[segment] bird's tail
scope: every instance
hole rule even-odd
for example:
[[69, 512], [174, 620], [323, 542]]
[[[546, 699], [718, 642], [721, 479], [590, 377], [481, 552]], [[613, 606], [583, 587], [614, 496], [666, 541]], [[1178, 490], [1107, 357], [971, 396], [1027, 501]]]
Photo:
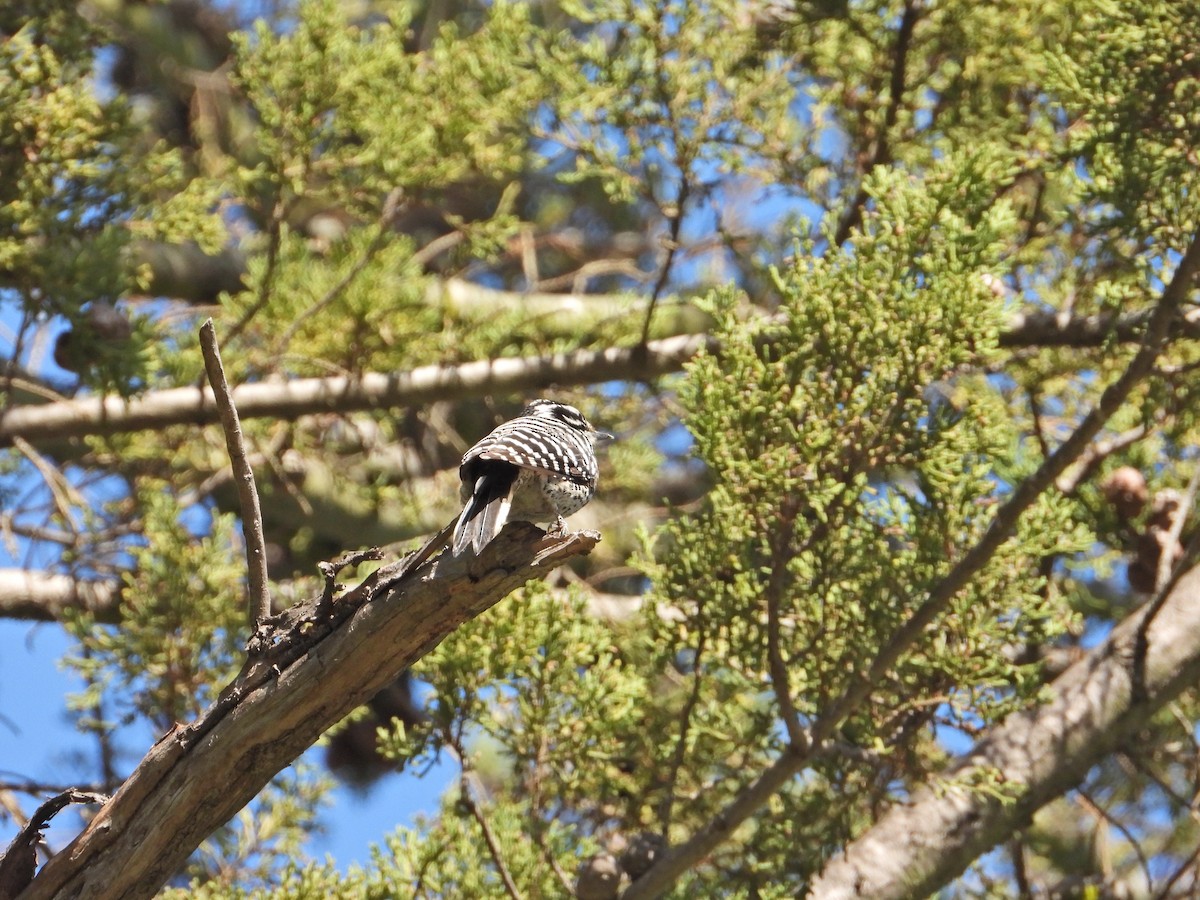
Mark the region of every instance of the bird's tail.
[[491, 473], [477, 479], [472, 493], [459, 517], [454, 530], [452, 545], [452, 555], [459, 556], [471, 545], [476, 556], [498, 534], [507, 521], [512, 498], [511, 493], [515, 479], [502, 479]]

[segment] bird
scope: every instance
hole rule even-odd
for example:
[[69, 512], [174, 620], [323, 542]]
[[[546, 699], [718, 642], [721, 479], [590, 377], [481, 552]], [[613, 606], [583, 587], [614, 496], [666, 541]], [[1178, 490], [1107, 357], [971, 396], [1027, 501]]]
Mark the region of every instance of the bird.
[[459, 471], [461, 481], [460, 496], [464, 505], [453, 531], [452, 554], [459, 557], [469, 546], [477, 556], [509, 521], [555, 521], [550, 533], [565, 531], [565, 519], [588, 503], [597, 487], [598, 469], [595, 453], [595, 445], [613, 440], [613, 435], [596, 430], [574, 406], [552, 400], [536, 399], [528, 403], [519, 416], [501, 424], [464, 454]]

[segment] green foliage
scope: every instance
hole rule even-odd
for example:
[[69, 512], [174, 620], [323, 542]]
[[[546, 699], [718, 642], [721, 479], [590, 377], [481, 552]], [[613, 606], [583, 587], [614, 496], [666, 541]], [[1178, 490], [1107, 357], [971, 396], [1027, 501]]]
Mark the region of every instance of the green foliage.
[[[195, 717], [215, 698], [215, 690], [237, 671], [246, 619], [243, 584], [244, 563], [233, 542], [233, 517], [224, 515], [213, 518], [211, 534], [198, 538], [181, 520], [182, 511], [158, 481], [142, 484], [139, 499], [144, 508], [143, 545], [130, 548], [132, 563], [122, 585], [122, 619], [119, 627], [99, 625], [89, 613], [77, 613], [67, 625], [80, 646], [64, 662], [87, 681], [88, 690], [72, 698], [72, 706], [80, 711], [96, 709], [104, 696], [108, 715], [125, 724], [140, 718], [149, 722], [158, 734]], [[97, 721], [89, 726], [104, 730], [114, 723]]]
[[511, 784], [529, 807], [526, 816], [545, 816], [553, 804], [567, 803], [582, 817], [602, 822], [608, 813], [603, 806], [629, 787], [622, 769], [634, 723], [642, 719], [649, 686], [629, 655], [637, 653], [636, 645], [592, 615], [581, 597], [570, 593], [565, 599], [533, 583], [502, 606], [464, 626], [428, 656], [413, 671], [433, 689], [428, 725], [392, 736], [386, 744], [408, 767], [416, 767], [445, 748], [481, 741], [495, 763], [495, 778]]
[[253, 37], [235, 36], [240, 51], [237, 78], [260, 117], [259, 141], [264, 162], [258, 173], [272, 183], [279, 200], [314, 196], [314, 189], [323, 184], [354, 209], [369, 199], [357, 190], [382, 184], [414, 192], [475, 176], [493, 178], [514, 174], [523, 164], [524, 139], [516, 127], [541, 94], [541, 84], [532, 69], [525, 39], [528, 13], [522, 4], [497, 4], [482, 29], [464, 38], [448, 23], [426, 54], [410, 54], [404, 49], [404, 17], [366, 27], [348, 22], [340, 4], [326, 1], [304, 3], [296, 30], [277, 36], [261, 21]]
[[128, 347], [105, 346], [106, 353], [95, 357], [87, 351], [104, 340], [91, 332], [85, 309], [90, 300], [112, 301], [137, 288], [140, 278], [128, 255], [134, 238], [194, 241], [213, 248], [224, 240], [224, 230], [211, 212], [215, 196], [212, 186], [190, 181], [182, 169], [178, 152], [162, 145], [145, 145], [129, 105], [121, 97], [101, 101], [91, 87], [93, 30], [78, 16], [63, 10], [46, 10], [46, 16], [27, 21], [0, 45], [0, 242], [0, 264], [5, 286], [20, 295], [26, 317], [59, 315], [71, 322], [79, 338], [80, 355], [91, 362], [80, 371], [85, 381], [127, 393], [142, 383], [146, 370], [136, 363], [140, 345], [148, 338], [143, 331]]
[[[303, 848], [317, 825], [317, 812], [327, 801], [333, 781], [309, 764], [297, 763], [274, 778], [247, 807], [240, 811], [236, 817], [202, 844], [188, 868], [194, 880], [186, 891], [165, 891], [167, 897], [241, 896], [243, 886], [257, 883], [268, 886], [271, 893], [291, 862], [304, 856]], [[261, 895], [264, 891], [260, 889], [251, 893]]]
[[[1012, 235], [1012, 216], [1005, 204], [994, 204], [988, 184], [1007, 169], [1003, 159], [982, 153], [944, 160], [921, 179], [877, 175], [868, 187], [877, 204], [847, 250], [818, 255], [799, 247], [794, 266], [777, 279], [783, 305], [769, 323], [741, 322], [735, 294], [713, 301], [722, 348], [693, 362], [680, 393], [697, 448], [715, 480], [702, 513], [672, 520], [646, 563], [661, 617], [678, 609], [683, 624], [658, 626], [657, 642], [694, 653], [698, 695], [719, 697], [722, 708], [768, 704], [765, 713], [721, 720], [721, 742], [688, 746], [684, 770], [704, 774], [724, 765], [737, 748], [768, 747], [775, 741], [779, 711], [761, 691], [770, 682], [771, 618], [779, 621], [778, 651], [787, 662], [792, 700], [802, 721], [813, 721], [841, 693], [986, 527], [995, 502], [996, 470], [1011, 450], [1013, 435], [1003, 407], [984, 382], [974, 383], [964, 410], [950, 413], [931, 402], [931, 387], [994, 355], [1000, 309], [984, 278], [999, 271], [1001, 255]], [[1008, 648], [1018, 641], [1038, 641], [1062, 632], [1070, 617], [1038, 574], [1038, 561], [1048, 554], [1086, 548], [1087, 534], [1062, 529], [1065, 505], [1048, 501], [883, 683], [844, 727], [845, 736], [861, 747], [886, 750], [897, 759], [917, 748], [921, 721], [964, 726], [996, 721], [1040, 689], [1036, 669], [1011, 663]], [[816, 778], [785, 805], [828, 804], [829, 787]], [[865, 786], [834, 801], [854, 825], [853, 804], [870, 801]], [[698, 705], [681, 727], [711, 731], [705, 707]]]
[[[609, 195], [621, 202], [652, 201], [669, 217], [679, 213], [681, 178], [716, 166], [731, 171], [752, 170], [762, 164], [761, 155], [796, 137], [789, 104], [796, 98], [791, 67], [784, 58], [773, 58], [774, 65], [763, 65], [750, 18], [739, 11], [742, 4], [722, 1], [700, 4], [685, 2], [644, 3], [637, 0], [612, 0], [599, 3], [565, 3], [564, 10], [595, 30], [584, 42], [563, 34], [545, 49], [543, 68], [559, 95], [553, 109], [561, 121], [561, 132], [554, 136], [574, 152], [574, 171], [565, 177], [575, 180], [598, 178]], [[608, 28], [615, 30], [615, 39], [607, 39]]]
[[1131, 239], [1156, 239], [1160, 253], [1167, 247], [1178, 250], [1195, 232], [1198, 224], [1196, 147], [1200, 141], [1200, 112], [1193, 101], [1200, 90], [1200, 64], [1193, 49], [1200, 38], [1200, 6], [1194, 2], [1166, 3], [1145, 0], [1129, 3], [1103, 2], [1083, 5], [1075, 27], [1056, 56], [1054, 83], [1069, 114], [1079, 119], [1074, 146], [1090, 167], [1090, 193], [1100, 204], [1103, 218], [1112, 218]]

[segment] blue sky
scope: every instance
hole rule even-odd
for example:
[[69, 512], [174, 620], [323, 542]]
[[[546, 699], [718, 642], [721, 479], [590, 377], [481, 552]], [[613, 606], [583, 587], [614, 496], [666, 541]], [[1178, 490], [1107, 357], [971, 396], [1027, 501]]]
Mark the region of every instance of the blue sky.
[[[82, 685], [58, 667], [57, 660], [69, 649], [71, 641], [60, 626], [0, 620], [0, 784], [29, 780], [75, 787], [95, 766], [80, 767], [79, 758], [94, 760], [95, 747], [70, 725], [65, 696]], [[398, 825], [411, 825], [418, 813], [433, 814], [438, 808], [440, 796], [454, 773], [435, 768], [423, 780], [406, 775], [389, 775], [364, 794], [339, 787], [321, 818], [323, 832], [315, 835], [307, 850], [317, 860], [331, 854], [339, 868], [369, 860], [369, 847]], [[45, 833], [52, 849], [59, 850], [77, 833], [80, 823], [77, 817], [64, 811]], [[138, 756], [149, 749], [152, 736], [130, 733], [123, 742], [127, 751]], [[0, 822], [0, 849], [4, 848], [17, 832], [14, 823], [5, 816]], [[17, 794], [27, 813], [37, 806], [27, 794]], [[321, 751], [309, 750], [308, 757], [319, 763]], [[134, 760], [122, 766], [122, 773], [131, 770]]]

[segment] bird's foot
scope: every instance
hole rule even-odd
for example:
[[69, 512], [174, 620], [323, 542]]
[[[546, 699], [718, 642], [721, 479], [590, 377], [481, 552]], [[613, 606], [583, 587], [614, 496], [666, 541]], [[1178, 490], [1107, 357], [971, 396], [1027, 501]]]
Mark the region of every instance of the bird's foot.
[[556, 519], [547, 532], [547, 536], [561, 536], [566, 534], [566, 525], [565, 520], [560, 514]]

